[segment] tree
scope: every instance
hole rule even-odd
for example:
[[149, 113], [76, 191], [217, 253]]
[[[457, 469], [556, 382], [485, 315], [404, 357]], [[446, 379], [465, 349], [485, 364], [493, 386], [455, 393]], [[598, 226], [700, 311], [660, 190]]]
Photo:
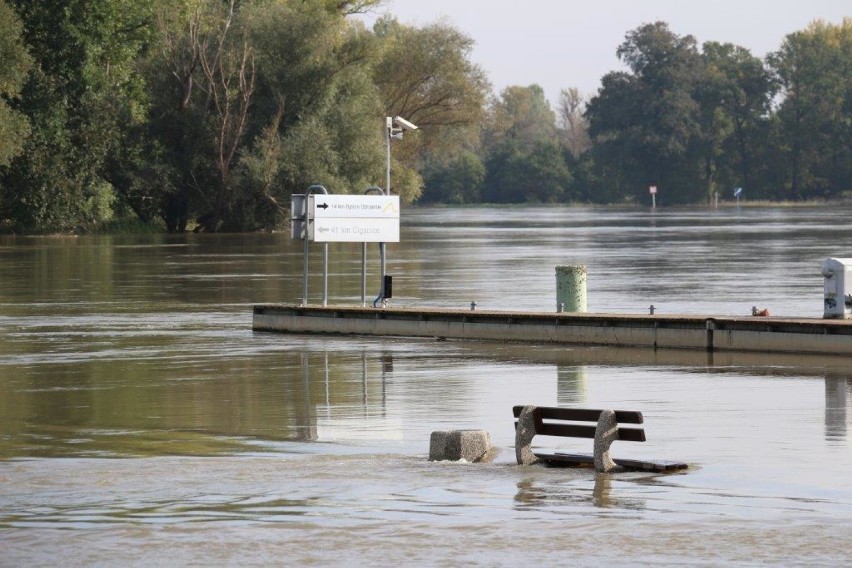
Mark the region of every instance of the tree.
[[583, 115], [584, 105], [583, 99], [577, 88], [561, 89], [558, 103], [557, 114], [558, 131], [563, 145], [573, 157], [577, 158], [591, 147], [591, 141], [588, 134], [588, 123]]
[[696, 200], [702, 193], [697, 160], [693, 154], [692, 145], [700, 131], [699, 105], [693, 96], [697, 79], [701, 75], [702, 63], [693, 36], [677, 36], [662, 22], [644, 25], [628, 33], [624, 42], [617, 50], [617, 54], [631, 72], [612, 72], [604, 76], [599, 94], [591, 99], [586, 110], [590, 133], [595, 143], [594, 161], [602, 176], [617, 184], [616, 193], [635, 199], [646, 195], [648, 185], [660, 185], [667, 188], [672, 202], [686, 202]]
[[832, 25], [819, 21], [812, 23], [806, 30], [787, 35], [780, 50], [768, 56], [768, 61], [781, 88], [782, 101], [777, 113], [783, 144], [779, 149], [782, 157], [779, 161], [788, 173], [787, 198], [798, 199], [807, 196], [831, 196], [852, 186], [852, 128], [850, 124], [852, 113], [852, 18], [846, 18], [840, 25]]
[[[484, 71], [469, 60], [473, 44], [471, 39], [447, 24], [437, 23], [421, 28], [406, 26], [387, 16], [376, 22], [373, 30], [382, 46], [382, 54], [374, 69], [374, 79], [379, 91], [385, 116], [401, 116], [418, 125], [421, 129], [394, 147], [394, 171], [407, 170], [414, 172], [420, 163], [452, 163], [474, 146], [486, 96], [490, 88]], [[417, 185], [406, 187], [396, 183], [393, 190], [408, 199], [415, 199], [420, 193], [418, 176], [407, 176]]]
[[761, 60], [744, 48], [730, 44], [708, 42], [703, 45], [704, 75], [699, 81], [696, 96], [702, 109], [701, 114], [702, 133], [700, 139], [704, 162], [704, 177], [710, 197], [717, 190], [717, 186], [723, 183], [725, 187], [744, 186], [749, 188], [753, 195], [761, 195], [761, 185], [765, 166], [755, 159], [759, 146], [764, 146], [768, 136], [768, 119], [774, 94], [773, 83]]
[[762, 167], [755, 158], [759, 143], [768, 139], [768, 119], [771, 109], [771, 101], [775, 93], [772, 80], [762, 61], [744, 48], [730, 44], [704, 43], [702, 51], [705, 72], [699, 83], [698, 99], [702, 109], [702, 128], [705, 151], [705, 178], [709, 195], [714, 192], [717, 181], [723, 181], [727, 187], [746, 186], [757, 196], [761, 193], [760, 183]]
[[528, 154], [538, 145], [554, 143], [558, 140], [556, 130], [556, 116], [539, 85], [534, 84], [527, 87], [517, 86], [509, 86], [502, 91], [500, 98], [492, 100], [483, 134], [485, 148], [487, 152], [508, 142], [513, 143], [517, 149]]
[[126, 126], [141, 117], [141, 83], [134, 66], [137, 57], [147, 44], [151, 5], [150, 0], [47, 0], [40, 2], [17, 1], [13, 3], [24, 25], [23, 39], [36, 63], [22, 88], [17, 110], [28, 117], [32, 131], [23, 151], [2, 174], [2, 209], [16, 231], [70, 231], [94, 226], [112, 217], [117, 194], [107, 177], [109, 159], [125, 145]]
[[[253, 123], [262, 128], [245, 160], [244, 179], [248, 193], [259, 196], [259, 210], [267, 215], [292, 193], [302, 192], [311, 185], [319, 182], [335, 193], [358, 193], [384, 179], [383, 125], [377, 88], [373, 82], [371, 65], [378, 59], [380, 51], [376, 38], [361, 25], [349, 21], [338, 10], [329, 8], [320, 3], [309, 6], [294, 0], [267, 6], [258, 5], [250, 13], [252, 37], [258, 52], [259, 81]], [[265, 182], [257, 166], [265, 151], [274, 172], [271, 185]]]
[[457, 158], [449, 162], [432, 165], [427, 164], [424, 173], [424, 191], [420, 201], [427, 203], [433, 202], [455, 204], [463, 204], [478, 203], [481, 199], [481, 187], [485, 178], [485, 167], [478, 155], [469, 151], [464, 151]]
[[553, 142], [541, 142], [533, 146], [529, 152], [521, 150], [509, 140], [489, 155], [486, 165], [486, 174], [483, 192], [483, 197], [486, 202], [503, 203], [553, 203], [562, 200], [571, 181], [571, 176], [563, 160], [559, 145]]
[[160, 11], [159, 26], [163, 49], [150, 63], [152, 88], [156, 96], [151, 131], [161, 148], [170, 190], [163, 196], [162, 211], [170, 231], [183, 231], [190, 220], [197, 220], [196, 230], [219, 231], [270, 229], [283, 222], [290, 195], [319, 182], [338, 194], [361, 190], [381, 179], [382, 163], [381, 126], [376, 87], [371, 81], [370, 66], [378, 56], [375, 38], [361, 26], [345, 17], [377, 3], [372, 1], [344, 2], [288, 0], [235, 2], [178, 0]]
[[231, 176], [245, 132], [255, 79], [254, 53], [239, 19], [238, 5], [235, 1], [204, 0], [194, 3], [166, 3], [157, 10], [158, 50], [151, 65], [153, 72], [150, 83], [155, 87], [153, 94], [155, 103], [151, 134], [165, 150], [163, 157], [171, 167], [171, 191], [162, 195], [161, 214], [169, 231], [184, 231], [191, 217], [197, 219], [199, 229], [213, 231], [232, 227], [227, 215], [234, 184]]
[[29, 122], [26, 116], [13, 108], [9, 103], [17, 98], [32, 65], [32, 61], [22, 41], [22, 25], [20, 20], [12, 9], [4, 0], [0, 0], [0, 167], [7, 166], [13, 158], [21, 152], [30, 130]]
[[562, 156], [555, 123], [556, 117], [547, 100], [541, 87], [535, 84], [527, 87], [511, 86], [503, 90], [500, 97], [492, 100], [483, 134], [484, 142], [486, 173], [482, 194], [484, 200], [491, 202], [555, 202], [563, 197], [570, 182], [570, 176]]

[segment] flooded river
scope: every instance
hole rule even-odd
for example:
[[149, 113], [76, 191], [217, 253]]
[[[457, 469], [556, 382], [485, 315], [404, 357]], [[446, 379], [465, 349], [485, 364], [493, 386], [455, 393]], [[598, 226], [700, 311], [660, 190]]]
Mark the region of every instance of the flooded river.
[[[299, 302], [302, 292], [302, 247], [284, 235], [187, 235], [179, 236], [0, 237], [0, 566], [301, 565], [349, 566], [575, 564], [850, 565], [852, 556], [852, 358], [718, 353], [353, 337], [289, 336], [251, 332], [251, 310], [254, 303]], [[822, 317], [822, 260], [827, 256], [852, 257], [852, 206], [751, 208], [628, 210], [586, 208], [412, 209], [403, 211], [401, 243], [388, 245], [388, 272], [394, 276], [394, 306], [428, 306], [555, 311], [555, 265], [587, 264], [590, 312], [672, 314], [750, 315], [753, 305], [776, 315]], [[614, 473], [515, 466], [512, 406], [521, 403], [635, 409], [645, 414], [648, 443], [615, 442], [614, 456], [687, 461], [691, 469], [681, 474]], [[431, 430], [485, 428], [500, 451], [493, 465], [426, 461]], [[360, 245], [330, 245], [329, 303], [360, 305]], [[321, 246], [311, 246], [310, 301], [321, 301]], [[378, 293], [377, 250], [368, 250], [370, 299]], [[591, 452], [591, 441], [565, 441], [560, 449]]]

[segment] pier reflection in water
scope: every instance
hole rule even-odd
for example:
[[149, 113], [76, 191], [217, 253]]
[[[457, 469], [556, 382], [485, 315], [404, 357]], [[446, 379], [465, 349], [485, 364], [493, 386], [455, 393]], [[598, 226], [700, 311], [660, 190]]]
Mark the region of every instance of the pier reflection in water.
[[[683, 382], [696, 375], [726, 375], [747, 381], [747, 376], [805, 380], [823, 378], [825, 406], [825, 435], [827, 441], [846, 441], [848, 425], [847, 407], [852, 396], [852, 380], [847, 378], [852, 369], [837, 375], [830, 363], [844, 370], [848, 364], [843, 360], [789, 355], [771, 357], [773, 365], [768, 365], [765, 354], [716, 354], [717, 366], [704, 353], [633, 349], [573, 349], [520, 346], [501, 346], [495, 350], [483, 342], [456, 355], [464, 359], [490, 358], [498, 375], [489, 379], [482, 375], [483, 364], [470, 362], [461, 369], [458, 360], [426, 360], [427, 369], [410, 367], [419, 365], [419, 358], [402, 357], [406, 377], [413, 373], [436, 373], [435, 366], [445, 369], [447, 384], [474, 381], [483, 390], [497, 390], [504, 401], [494, 403], [507, 417], [487, 410], [480, 418], [502, 427], [509, 418], [507, 408], [516, 403], [558, 404], [568, 406], [601, 406], [590, 393], [600, 387], [590, 387], [589, 370], [597, 382], [607, 379], [609, 373], [621, 376], [627, 369], [634, 378], [629, 390], [646, 393]], [[393, 382], [394, 353], [376, 353], [363, 350], [355, 358], [360, 360], [360, 366], [344, 368], [345, 362], [328, 363], [338, 358], [330, 351], [301, 353], [302, 388], [288, 388], [304, 395], [304, 412], [300, 414], [295, 425], [299, 440], [318, 440], [318, 421], [328, 439], [402, 439], [409, 436], [423, 440], [431, 423], [447, 422], [449, 416], [460, 415], [465, 427], [478, 427], [474, 423], [478, 410], [465, 402], [463, 388], [454, 394], [451, 386], [433, 402], [436, 413], [419, 425], [417, 415], [398, 418], [398, 409], [388, 410], [388, 394], [407, 405], [416, 403], [406, 391], [412, 386]], [[739, 399], [753, 408], [760, 406], [753, 382], [743, 385], [727, 384], [724, 390], [739, 391]], [[358, 378], [358, 389], [348, 386], [349, 395], [342, 400], [331, 395], [332, 390], [340, 391], [340, 382], [352, 383]], [[681, 408], [686, 420], [706, 412], [698, 405]], [[537, 367], [538, 380], [532, 379], [529, 370], [518, 368], [518, 361]], [[323, 385], [323, 399], [314, 398], [318, 390], [312, 382]], [[512, 441], [508, 431], [497, 435], [509, 445]], [[506, 394], [513, 386], [517, 392], [515, 399], [506, 399]], [[670, 397], [677, 391], [660, 391], [657, 398]], [[547, 369], [555, 370], [555, 383], [548, 379]], [[699, 389], [688, 396], [712, 395]], [[652, 397], [644, 403], [659, 404], [663, 402]], [[455, 395], [462, 397], [441, 407], [444, 400], [453, 400]], [[667, 405], [675, 406], [680, 401], [666, 400]], [[763, 388], [772, 388], [772, 383], [762, 382]], [[394, 417], [391, 424], [383, 424], [390, 417]], [[419, 403], [430, 404], [425, 396]], [[608, 393], [615, 398], [621, 393]], [[744, 367], [750, 371], [743, 377]]]
[[[250, 332], [252, 304], [299, 300], [302, 250], [280, 235], [188, 235], [57, 239], [0, 237], [0, 565], [93, 564], [456, 564], [505, 565], [531, 561], [550, 565], [569, 555], [596, 564], [619, 562], [848, 565], [852, 559], [852, 452], [849, 447], [851, 358], [561, 347], [491, 343], [261, 334]], [[465, 306], [473, 299], [484, 308], [553, 309], [554, 266], [576, 261], [590, 265], [589, 298], [593, 310], [642, 312], [653, 302], [663, 312], [746, 314], [756, 302], [781, 315], [816, 315], [821, 309], [820, 258], [838, 253], [825, 243], [852, 240], [852, 214], [842, 208], [819, 210], [623, 212], [577, 208], [569, 210], [422, 210], [404, 213], [402, 242], [389, 248], [398, 305]], [[523, 403], [638, 409], [646, 415], [647, 444], [614, 444], [616, 456], [686, 460], [693, 467], [683, 475], [597, 475], [591, 471], [516, 467], [511, 405]], [[494, 464], [429, 463], [426, 458], [432, 430], [485, 428], [501, 451]], [[359, 256], [332, 245], [331, 298], [353, 304], [359, 300]], [[764, 259], [760, 302], [752, 285], [756, 258]], [[565, 450], [591, 451], [583, 440]]]
[[847, 435], [847, 426], [849, 421], [847, 415], [847, 409], [852, 399], [852, 379], [845, 376], [838, 377], [826, 376], [825, 381], [825, 398], [826, 402], [825, 419], [825, 430], [827, 439], [845, 439]]

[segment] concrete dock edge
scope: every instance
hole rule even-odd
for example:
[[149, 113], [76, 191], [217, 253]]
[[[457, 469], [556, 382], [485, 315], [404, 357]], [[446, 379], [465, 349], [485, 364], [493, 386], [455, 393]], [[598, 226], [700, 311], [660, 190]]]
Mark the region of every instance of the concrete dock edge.
[[742, 351], [852, 355], [852, 320], [763, 317], [710, 317], [691, 315], [653, 315], [480, 311], [433, 308], [386, 308], [382, 309], [340, 306], [256, 305], [253, 312], [252, 330], [296, 334], [327, 334], [416, 337], [539, 343], [689, 349], [712, 351]]

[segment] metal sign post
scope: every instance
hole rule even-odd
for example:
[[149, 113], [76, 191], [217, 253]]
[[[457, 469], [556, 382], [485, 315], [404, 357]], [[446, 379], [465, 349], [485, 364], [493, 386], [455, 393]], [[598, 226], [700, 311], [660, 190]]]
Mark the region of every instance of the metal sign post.
[[[361, 250], [361, 303], [362, 307], [366, 307], [366, 297], [367, 277], [366, 273], [367, 259], [367, 243], [362, 241]], [[364, 195], [383, 195], [386, 193], [379, 186], [371, 186], [364, 191]]]
[[[295, 194], [291, 196], [291, 238], [304, 240], [303, 259], [303, 285], [302, 306], [308, 305], [309, 243], [313, 217], [308, 203], [313, 193], [318, 192], [328, 194], [327, 190], [321, 185], [311, 185], [305, 194]], [[328, 250], [327, 243], [324, 247], [324, 281], [323, 306], [327, 306], [327, 272]]]
[[[387, 116], [385, 126], [386, 160], [386, 178], [385, 195], [390, 197], [391, 183], [391, 139], [402, 139], [404, 131], [413, 131], [418, 129], [418, 126], [399, 116], [392, 117]], [[386, 273], [386, 247], [385, 242], [380, 242], [381, 288], [379, 293], [374, 302], [374, 307], [377, 307], [380, 303], [384, 305], [385, 301], [389, 296], [387, 286], [390, 280]]]
[[[304, 240], [303, 265], [303, 288], [302, 305], [308, 305], [309, 241], [323, 243], [324, 250], [323, 267], [323, 307], [328, 303], [328, 242], [362, 242], [362, 304], [366, 304], [366, 242], [400, 242], [400, 197], [384, 195], [379, 188], [368, 188], [368, 192], [378, 192], [378, 195], [331, 195], [321, 186], [311, 186], [306, 194], [293, 195], [291, 199], [291, 238]], [[388, 278], [383, 274], [383, 286], [388, 292], [386, 297], [390, 297]]]

